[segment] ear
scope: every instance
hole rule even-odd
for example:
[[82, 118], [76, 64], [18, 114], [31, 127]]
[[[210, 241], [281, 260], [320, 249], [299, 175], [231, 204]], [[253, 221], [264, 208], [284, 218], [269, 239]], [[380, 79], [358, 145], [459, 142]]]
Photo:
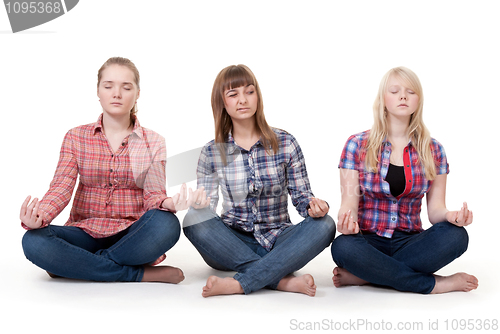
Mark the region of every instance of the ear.
[[137, 95], [136, 100], [139, 99], [140, 95], [140, 88], [137, 92]]

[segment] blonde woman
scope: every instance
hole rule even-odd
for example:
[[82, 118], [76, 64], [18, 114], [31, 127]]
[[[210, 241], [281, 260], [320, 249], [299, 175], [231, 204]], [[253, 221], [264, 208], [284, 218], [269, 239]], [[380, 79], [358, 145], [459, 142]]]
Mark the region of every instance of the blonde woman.
[[[300, 269], [330, 244], [335, 234], [335, 225], [332, 218], [327, 215], [329, 208], [326, 202], [314, 197], [311, 191], [303, 155], [296, 139], [290, 133], [269, 127], [264, 116], [262, 96], [257, 80], [249, 68], [243, 65], [235, 65], [223, 69], [216, 78], [212, 93], [212, 106], [215, 124], [215, 139], [206, 145], [200, 155], [197, 171], [199, 189], [204, 189], [205, 194], [197, 199], [184, 220], [184, 233], [197, 249], [207, 264], [216, 269], [236, 271], [235, 277], [224, 277], [210, 276], [201, 294], [205, 297], [226, 294], [246, 294], [265, 288], [298, 293], [314, 296], [317, 288], [310, 273], [294, 277], [293, 272]], [[292, 226], [287, 207], [289, 193], [300, 215], [306, 218], [300, 223]], [[216, 214], [219, 188], [223, 196], [222, 215]]]
[[[66, 135], [61, 148], [59, 161], [49, 189], [41, 201], [28, 196], [21, 207], [20, 216], [23, 227], [28, 230], [24, 235], [22, 243], [26, 257], [36, 265], [48, 272], [51, 277], [61, 277], [97, 281], [118, 281], [178, 283], [184, 279], [183, 272], [178, 268], [167, 266], [154, 266], [165, 259], [164, 253], [178, 241], [180, 234], [180, 224], [174, 213], [189, 207], [184, 184], [180, 193], [171, 198], [167, 196], [165, 186], [166, 149], [163, 137], [139, 124], [136, 102], [140, 95], [139, 73], [136, 67], [128, 58], [114, 57], [107, 60], [98, 71], [97, 92], [103, 111], [96, 122], [71, 129]], [[70, 201], [78, 177], [79, 181], [69, 219], [64, 226], [50, 224]]]
[[[339, 166], [340, 170], [342, 198], [337, 227], [341, 235], [335, 239], [331, 246], [332, 256], [338, 267], [334, 269], [333, 281], [335, 286], [372, 284], [391, 287], [398, 290], [425, 294], [455, 291], [469, 291], [478, 287], [478, 281], [474, 276], [462, 273], [444, 277], [433, 274], [464, 253], [468, 245], [468, 235], [464, 227], [472, 223], [473, 215], [465, 202], [459, 211], [449, 211], [445, 205], [446, 180], [449, 168], [445, 152], [441, 144], [431, 137], [423, 122], [423, 92], [418, 78], [410, 69], [399, 67], [390, 70], [382, 79], [374, 106], [374, 124], [371, 130], [351, 136], [344, 147]], [[420, 220], [421, 200], [426, 194], [428, 215], [432, 227], [424, 231]]]

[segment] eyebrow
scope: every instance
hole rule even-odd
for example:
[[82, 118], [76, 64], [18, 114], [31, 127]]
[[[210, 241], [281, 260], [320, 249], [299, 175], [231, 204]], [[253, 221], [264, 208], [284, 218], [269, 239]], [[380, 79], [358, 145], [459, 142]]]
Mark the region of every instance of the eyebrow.
[[[228, 93], [236, 91], [235, 87], [234, 89], [232, 89], [228, 90], [225, 94], [227, 95]], [[250, 86], [252, 86], [255, 84], [248, 84], [244, 87], [246, 88]]]
[[[124, 82], [121, 84], [126, 85], [133, 85], [133, 83], [131, 82]], [[102, 81], [103, 85], [105, 83], [114, 83], [114, 81], [107, 80], [109, 81]]]

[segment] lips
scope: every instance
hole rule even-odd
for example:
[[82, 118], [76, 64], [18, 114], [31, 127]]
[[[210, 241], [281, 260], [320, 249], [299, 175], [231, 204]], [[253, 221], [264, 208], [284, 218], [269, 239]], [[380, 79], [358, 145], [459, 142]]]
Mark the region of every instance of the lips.
[[407, 107], [409, 106], [405, 104], [402, 104], [398, 105], [398, 107]]

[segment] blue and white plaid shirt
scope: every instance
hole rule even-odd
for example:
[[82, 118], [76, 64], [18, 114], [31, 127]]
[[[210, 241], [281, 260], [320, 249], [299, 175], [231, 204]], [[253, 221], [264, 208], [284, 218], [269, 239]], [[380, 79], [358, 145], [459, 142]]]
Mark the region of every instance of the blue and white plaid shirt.
[[[260, 141], [253, 145], [248, 151], [238, 146], [230, 133], [226, 145], [217, 145], [213, 140], [204, 146], [201, 152], [197, 168], [198, 188], [204, 186], [207, 194], [211, 199], [210, 207], [215, 213], [219, 197], [219, 186], [223, 197], [221, 218], [229, 227], [248, 232], [252, 232], [256, 240], [267, 250], [271, 250], [279, 234], [287, 227], [292, 225], [287, 209], [288, 199], [287, 193], [291, 195], [292, 202], [302, 217], [308, 217], [307, 207], [310, 201], [314, 197], [311, 191], [305, 163], [302, 151], [295, 138], [283, 130], [274, 129], [279, 143], [279, 151], [275, 154], [268, 154]], [[225, 148], [227, 165], [223, 161], [219, 152], [219, 147]]]

